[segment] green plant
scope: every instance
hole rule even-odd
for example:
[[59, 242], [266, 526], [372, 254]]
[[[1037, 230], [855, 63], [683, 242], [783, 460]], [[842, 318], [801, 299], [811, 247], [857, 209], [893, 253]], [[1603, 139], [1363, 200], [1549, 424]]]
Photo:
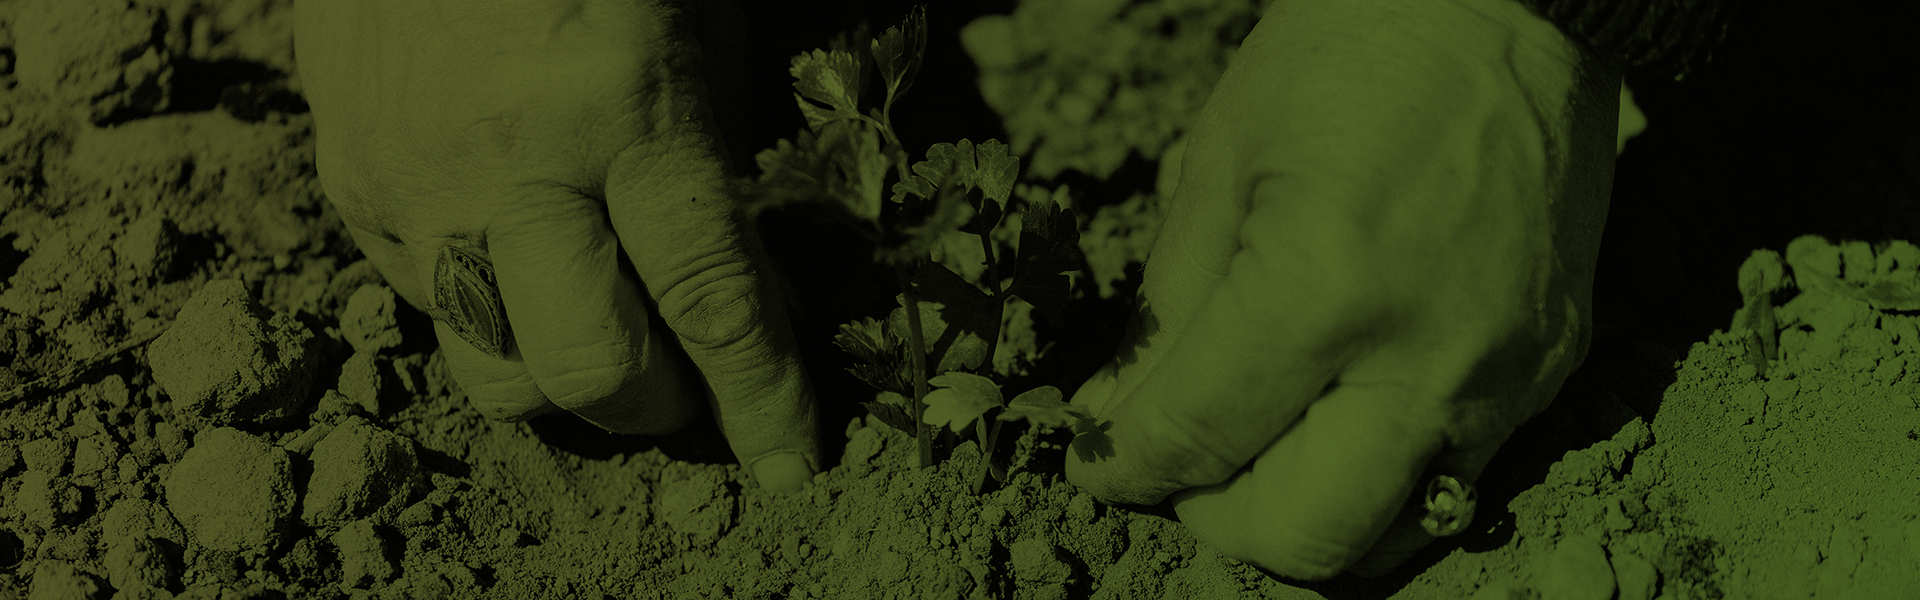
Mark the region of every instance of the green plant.
[[[837, 37], [829, 47], [794, 56], [789, 72], [795, 77], [795, 100], [807, 122], [806, 130], [755, 156], [762, 173], [748, 184], [754, 212], [787, 205], [821, 206], [875, 243], [874, 260], [893, 267], [901, 290], [898, 307], [884, 319], [869, 318], [842, 326], [835, 342], [857, 359], [850, 372], [881, 391], [866, 407], [875, 417], [917, 438], [919, 467], [932, 464], [932, 436], [938, 426], [960, 434], [972, 426], [983, 451], [978, 491], [983, 485], [1001, 423], [1021, 419], [1058, 428], [1086, 419], [1084, 412], [1061, 401], [1061, 392], [1049, 385], [1022, 393], [1011, 403], [1003, 403], [993, 361], [1008, 305], [1023, 300], [1055, 324], [1061, 321], [1072, 283], [1067, 273], [1079, 270], [1078, 225], [1072, 212], [1049, 199], [1013, 204], [1013, 192], [1021, 161], [999, 140], [934, 144], [920, 161], [912, 162], [893, 126], [891, 108], [911, 86], [919, 70], [926, 43], [925, 6], [912, 10], [901, 25], [870, 39], [861, 31]], [[986, 261], [981, 281], [975, 282], [930, 259], [931, 252], [952, 232], [977, 236]], [[880, 73], [878, 105], [861, 108], [870, 73]], [[1002, 249], [996, 238], [1011, 237], [1008, 215], [1019, 209], [1017, 244]], [[1003, 286], [1001, 263], [1012, 264], [1011, 283]], [[985, 414], [1000, 410], [989, 428]]]

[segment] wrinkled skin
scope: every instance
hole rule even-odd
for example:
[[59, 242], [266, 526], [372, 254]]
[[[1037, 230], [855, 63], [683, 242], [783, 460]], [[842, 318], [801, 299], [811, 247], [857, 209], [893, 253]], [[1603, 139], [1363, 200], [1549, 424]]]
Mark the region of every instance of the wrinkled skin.
[[316, 123], [320, 181], [358, 245], [399, 294], [418, 309], [431, 306], [433, 266], [443, 243], [454, 238], [483, 248], [494, 267], [517, 349], [503, 360], [481, 353], [439, 322], [435, 329], [452, 373], [483, 413], [517, 421], [562, 408], [613, 431], [658, 434], [678, 429], [711, 404], [737, 456], [772, 490], [798, 489], [819, 462], [812, 397], [763, 248], [726, 185], [731, 175], [702, 72], [701, 15], [716, 3], [655, 0], [299, 0], [296, 40], [300, 74]]
[[[1587, 351], [1593, 271], [1610, 189], [1620, 71], [1617, 61], [1591, 56], [1512, 0], [1277, 0], [1241, 48], [1193, 130], [1167, 220], [1147, 265], [1133, 342], [1073, 399], [1110, 424], [1111, 455], [1090, 460], [1069, 456], [1068, 479], [1112, 503], [1155, 504], [1169, 499], [1194, 535], [1224, 553], [1278, 574], [1303, 579], [1384, 572], [1431, 541], [1408, 502], [1433, 471], [1472, 482], [1516, 427], [1546, 406]], [[1082, 435], [1075, 450], [1094, 450], [1094, 437]]]

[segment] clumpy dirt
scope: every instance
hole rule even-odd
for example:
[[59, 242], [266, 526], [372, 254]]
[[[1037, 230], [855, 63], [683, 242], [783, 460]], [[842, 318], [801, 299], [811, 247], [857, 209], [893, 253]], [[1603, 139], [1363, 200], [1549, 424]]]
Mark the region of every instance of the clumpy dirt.
[[[13, 0], [0, 10], [0, 408], [0, 599], [275, 598], [1477, 598], [1895, 598], [1920, 588], [1920, 251], [1911, 245], [1786, 237], [1738, 249], [1745, 259], [1699, 275], [1730, 293], [1674, 310], [1711, 313], [1711, 324], [1675, 346], [1671, 329], [1626, 333], [1605, 306], [1595, 353], [1552, 408], [1518, 433], [1487, 472], [1477, 524], [1380, 580], [1279, 581], [1195, 543], [1166, 512], [1106, 507], [1062, 481], [1063, 433], [1028, 430], [1010, 436], [1011, 480], [981, 496], [970, 492], [980, 451], [963, 442], [933, 469], [913, 469], [911, 439], [850, 409], [870, 397], [818, 334], [809, 353], [837, 456], [805, 491], [775, 497], [750, 484], [707, 422], [674, 437], [606, 435], [569, 416], [511, 425], [484, 420], [446, 374], [425, 316], [398, 302], [341, 231], [314, 178], [311, 121], [297, 97], [285, 1]], [[1049, 84], [1007, 78], [1060, 76], [1039, 43], [982, 70], [999, 109], [1087, 112], [1082, 134], [1048, 147], [1055, 130], [1022, 134], [1066, 176], [1029, 183], [1054, 189], [1070, 180], [1094, 277], [1083, 279], [1077, 328], [1051, 329], [1032, 378], [1071, 387], [1111, 337], [1157, 223], [1154, 156], [1175, 150], [1179, 122], [1105, 132], [1109, 101], [1121, 115], [1211, 82], [1121, 78], [1074, 87], [1071, 100], [1048, 100]], [[1178, 21], [1206, 2], [1165, 3], [1166, 28], [1106, 2], [1054, 6], [1137, 30], [1108, 60], [1151, 60], [1137, 49], [1189, 45], [1178, 61], [1224, 60], [1241, 19]], [[803, 337], [892, 300], [890, 290], [850, 300], [843, 282], [822, 274], [801, 301]], [[968, 35], [954, 22], [935, 32], [935, 54], [1037, 25], [1028, 4]], [[1136, 144], [1126, 161], [1083, 150], [1090, 139]], [[772, 224], [771, 243], [823, 244]], [[1113, 178], [1069, 175], [1075, 165]], [[1092, 64], [1083, 49], [1066, 64]]]

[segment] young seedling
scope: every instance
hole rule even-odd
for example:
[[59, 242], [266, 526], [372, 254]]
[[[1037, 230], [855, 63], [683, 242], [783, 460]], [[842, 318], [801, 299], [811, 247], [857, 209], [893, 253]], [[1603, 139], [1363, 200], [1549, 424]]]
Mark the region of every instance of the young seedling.
[[[1002, 480], [1005, 476], [994, 466], [993, 453], [1004, 423], [1020, 420], [1046, 427], [1085, 429], [1093, 421], [1084, 410], [1064, 402], [1060, 390], [1052, 386], [1041, 386], [1018, 395], [1010, 402], [1004, 402], [998, 385], [988, 378], [955, 370], [934, 378], [929, 382], [941, 388], [929, 393], [926, 400], [925, 424], [944, 427], [957, 434], [972, 425], [981, 444], [982, 456], [976, 474], [973, 493], [982, 494], [989, 471]], [[986, 413], [1000, 409], [989, 428]]]
[[[823, 207], [875, 243], [874, 261], [893, 266], [900, 287], [899, 306], [883, 320], [869, 318], [842, 326], [835, 342], [857, 359], [850, 373], [882, 391], [865, 407], [880, 420], [915, 436], [918, 445], [917, 466], [931, 466], [934, 426], [946, 425], [957, 434], [976, 422], [986, 468], [998, 425], [989, 430], [980, 416], [1000, 407], [999, 419], [1016, 420], [1041, 415], [1070, 414], [1057, 389], [1046, 387], [1017, 396], [1013, 404], [1000, 404], [999, 385], [976, 371], [992, 372], [1006, 305], [1018, 297], [1056, 324], [1061, 321], [1072, 283], [1066, 273], [1079, 270], [1078, 225], [1071, 211], [1048, 200], [1025, 203], [1016, 253], [998, 252], [994, 232], [1008, 212], [1020, 162], [1001, 141], [942, 143], [929, 147], [923, 160], [912, 163], [891, 122], [891, 108], [910, 87], [921, 66], [926, 40], [925, 8], [911, 10], [903, 23], [870, 40], [860, 33], [836, 38], [830, 47], [795, 56], [790, 67], [806, 129], [755, 156], [762, 175], [747, 184], [754, 212], [791, 204]], [[931, 253], [951, 231], [979, 236], [987, 266], [981, 282], [972, 282], [930, 259]], [[862, 93], [872, 71], [879, 72], [880, 102], [862, 112]], [[1003, 288], [1000, 267], [1004, 259], [1013, 265], [1012, 284]], [[968, 392], [931, 392], [930, 382], [949, 390], [962, 385]]]

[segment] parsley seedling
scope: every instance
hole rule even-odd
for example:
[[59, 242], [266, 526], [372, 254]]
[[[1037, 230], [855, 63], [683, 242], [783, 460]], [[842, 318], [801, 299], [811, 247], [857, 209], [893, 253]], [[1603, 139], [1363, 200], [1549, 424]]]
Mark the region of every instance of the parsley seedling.
[[[874, 261], [893, 266], [900, 288], [899, 307], [884, 319], [869, 318], [842, 326], [835, 342], [857, 360], [849, 372], [881, 391], [866, 407], [879, 420], [913, 435], [918, 443], [918, 467], [933, 464], [932, 436], [941, 426], [959, 435], [971, 428], [982, 448], [981, 470], [974, 491], [982, 490], [1002, 423], [1024, 419], [1043, 426], [1082, 428], [1090, 422], [1084, 412], [1062, 401], [1059, 389], [1043, 385], [1004, 403], [993, 366], [1006, 306], [1018, 297], [1056, 324], [1062, 320], [1072, 283], [1067, 273], [1081, 268], [1077, 222], [1071, 210], [1046, 199], [1024, 203], [1016, 253], [998, 257], [994, 230], [1004, 224], [1021, 163], [1001, 141], [941, 143], [928, 147], [923, 160], [912, 163], [891, 122], [891, 108], [910, 88], [921, 67], [927, 37], [924, 7], [912, 9], [903, 23], [868, 41], [858, 34], [838, 38], [830, 47], [794, 56], [789, 72], [795, 79], [795, 100], [808, 125], [792, 140], [785, 140], [755, 156], [762, 173], [747, 184], [753, 213], [788, 205], [822, 206], [874, 242]], [[929, 258], [950, 232], [978, 235], [987, 266], [981, 282], [971, 281]], [[876, 71], [883, 91], [878, 106], [861, 107], [862, 93]], [[999, 266], [1003, 258], [1013, 265], [1012, 284], [1003, 288]], [[989, 426], [986, 413], [999, 410]]]

